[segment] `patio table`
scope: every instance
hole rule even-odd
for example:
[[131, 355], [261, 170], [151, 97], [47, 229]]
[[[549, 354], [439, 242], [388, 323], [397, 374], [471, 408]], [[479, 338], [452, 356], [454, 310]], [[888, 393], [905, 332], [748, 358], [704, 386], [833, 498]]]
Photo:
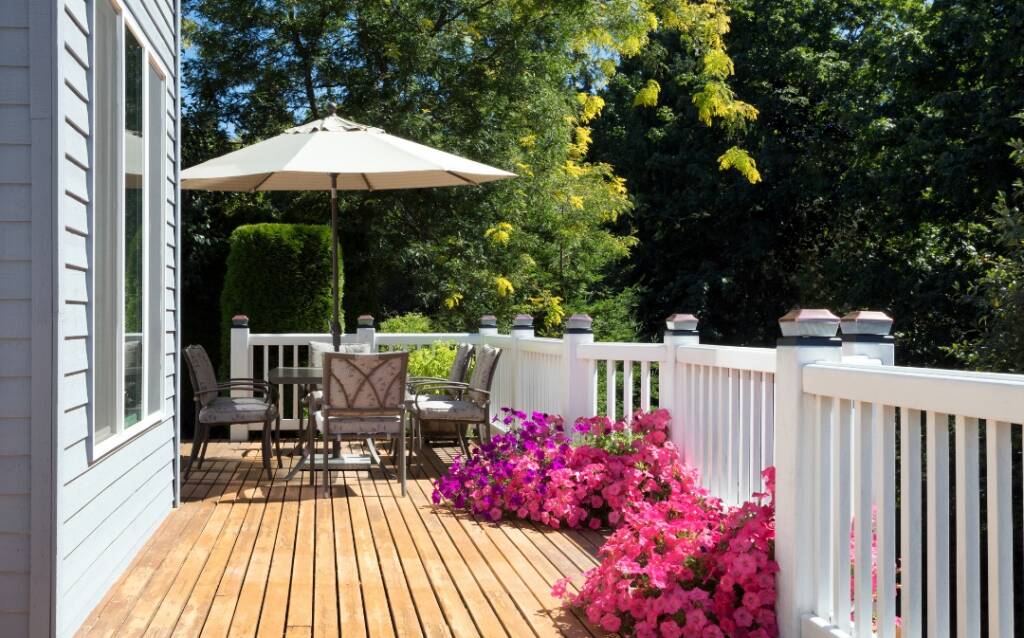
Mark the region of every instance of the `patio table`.
[[[282, 367], [269, 369], [267, 381], [275, 385], [295, 385], [300, 396], [306, 396], [312, 388], [321, 384], [323, 380], [323, 369], [319, 367]], [[322, 467], [323, 457], [317, 455], [315, 445], [315, 427], [312, 426], [313, 414], [309, 413], [305, 429], [302, 429], [302, 413], [297, 415], [300, 425], [299, 444], [302, 448], [302, 456], [286, 475], [285, 480], [290, 480], [300, 471], [310, 471], [311, 485], [314, 479], [314, 471]], [[337, 446], [328, 462], [330, 470], [369, 470], [373, 464], [383, 467], [373, 440], [368, 437], [367, 444], [370, 455], [341, 455]], [[329, 454], [325, 448], [323, 455]]]

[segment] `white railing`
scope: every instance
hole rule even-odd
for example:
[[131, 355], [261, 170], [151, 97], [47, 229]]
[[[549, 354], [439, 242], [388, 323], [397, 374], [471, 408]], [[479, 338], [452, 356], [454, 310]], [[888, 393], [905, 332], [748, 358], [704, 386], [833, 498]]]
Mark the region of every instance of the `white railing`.
[[[671, 435], [686, 463], [698, 468], [708, 489], [728, 504], [740, 503], [762, 488], [761, 471], [776, 466], [776, 557], [780, 564], [778, 612], [781, 636], [895, 637], [896, 617], [902, 618], [902, 636], [991, 636], [1011, 636], [1024, 619], [1014, 618], [1014, 566], [1024, 551], [1024, 536], [1015, 535], [1013, 507], [1024, 508], [1011, 487], [1024, 476], [1013, 477], [1020, 427], [1024, 417], [1024, 376], [894, 367], [892, 341], [886, 335], [892, 321], [866, 328], [856, 318], [843, 320], [843, 340], [834, 337], [840, 320], [813, 312], [789, 320], [778, 348], [747, 348], [699, 344], [693, 318], [670, 318], [663, 343], [594, 343], [588, 317], [573, 316], [563, 339], [536, 338], [527, 317], [519, 317], [511, 334], [499, 334], [492, 324], [476, 333], [381, 335], [368, 326], [344, 340], [369, 342], [379, 347], [413, 347], [440, 341], [484, 343], [504, 349], [492, 386], [492, 406], [562, 414], [567, 422], [596, 413], [620, 418], [658, 405], [673, 412]], [[277, 361], [302, 363], [308, 340], [329, 341], [329, 335], [256, 335], [237, 327], [232, 334], [232, 372], [263, 373]], [[872, 589], [872, 567], [877, 571], [877, 590]]]
[[743, 502], [753, 493], [762, 490], [761, 472], [773, 464], [774, 438], [774, 383], [776, 359], [774, 349], [691, 345], [678, 347], [676, 358], [680, 418], [684, 421], [681, 447], [687, 464], [700, 468], [704, 484], [716, 495], [731, 504]]
[[[937, 635], [980, 636], [985, 615], [990, 636], [1013, 636], [1013, 564], [1012, 434], [1024, 417], [1024, 377], [909, 368], [817, 363], [802, 368], [803, 391], [812, 408], [817, 437], [814, 445], [812, 515], [815, 521], [814, 562], [814, 616], [807, 621], [812, 628], [832, 627], [832, 633], [816, 631], [809, 634], [872, 636], [872, 618], [876, 618], [879, 636], [893, 636], [898, 601], [904, 636]], [[986, 477], [986, 538], [982, 539], [980, 468], [983, 459]], [[983, 589], [981, 549], [987, 547], [988, 610], [982, 608], [980, 593]], [[877, 593], [872, 592], [872, 534], [877, 538]], [[851, 520], [853, 532], [853, 597], [850, 601]], [[951, 609], [955, 609], [956, 631], [951, 633]], [[950, 433], [955, 460], [950, 468]], [[984, 434], [985, 450], [981, 451], [979, 434]], [[954, 558], [949, 555], [951, 542], [956, 549]], [[950, 584], [956, 597], [950, 601]]]

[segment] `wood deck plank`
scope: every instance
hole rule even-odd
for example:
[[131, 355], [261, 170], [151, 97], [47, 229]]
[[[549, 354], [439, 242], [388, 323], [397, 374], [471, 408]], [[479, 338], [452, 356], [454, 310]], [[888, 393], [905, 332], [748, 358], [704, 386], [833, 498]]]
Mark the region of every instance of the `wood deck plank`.
[[249, 466], [243, 479], [232, 489], [233, 483], [229, 483], [229, 487], [216, 505], [213, 514], [189, 553], [178, 574], [152, 618], [143, 635], [147, 638], [165, 638], [171, 635], [181, 615], [196, 584], [200, 580], [204, 568], [219, 540], [226, 536], [221, 532], [234, 521], [230, 515], [238, 510], [235, 506], [235, 502], [246, 484], [247, 476], [257, 470]]
[[366, 638], [366, 625], [362, 599], [361, 582], [355, 542], [349, 507], [351, 499], [343, 479], [340, 485], [336, 484], [332, 486], [332, 495], [331, 504], [335, 529], [334, 541], [336, 560], [336, 579], [339, 596], [339, 615], [341, 632], [347, 637], [358, 638]]
[[[230, 624], [227, 636], [240, 638], [256, 635], [263, 604], [265, 590], [267, 585], [273, 553], [276, 543], [283, 505], [285, 490], [284, 486], [275, 482], [268, 493], [263, 517], [252, 553], [248, 560], [247, 570], [237, 599], [232, 606], [233, 616], [227, 620]], [[209, 636], [213, 638], [222, 634], [213, 633], [223, 621], [219, 619], [211, 619]]]
[[387, 636], [586, 636], [601, 635], [575, 614], [564, 611], [550, 593], [551, 585], [563, 576], [573, 577], [596, 564], [593, 552], [601, 534], [552, 530], [527, 523], [487, 524], [431, 502], [432, 482], [452, 456], [452, 450], [425, 451], [426, 470], [409, 477], [409, 497], [401, 498], [399, 484], [376, 470], [336, 472], [329, 498], [308, 485], [308, 475], [302, 473], [286, 484], [281, 480], [287, 467], [270, 480], [261, 476], [259, 444], [211, 442], [207, 463], [182, 488], [183, 503], [160, 527], [80, 630], [79, 636], [259, 636], [346, 637]]
[[[421, 516], [420, 511], [427, 508], [418, 507], [408, 498], [401, 497], [400, 488], [396, 483], [391, 482], [384, 486], [378, 486], [378, 494], [390, 496], [391, 507], [386, 507], [388, 518], [395, 526], [400, 518], [417, 553], [423, 569], [440, 604], [446, 621], [453, 635], [460, 638], [474, 636], [506, 636], [487, 602], [476, 587], [467, 588], [465, 594], [461, 594], [455, 582], [460, 578], [466, 583], [473, 578], [463, 563], [456, 569], [449, 570]], [[467, 601], [481, 606], [488, 613], [479, 627], [474, 622], [472, 615], [467, 607]], [[454, 556], [458, 552], [451, 546], [450, 551]]]
[[388, 526], [393, 545], [389, 551], [386, 547], [382, 555], [390, 552], [404, 574], [423, 633], [427, 638], [446, 638], [452, 636], [452, 632], [442, 610], [434, 588], [431, 584], [419, 555], [396, 503], [396, 498], [387, 487], [388, 483], [395, 482], [374, 471], [372, 480], [365, 483], [368, 488], [368, 497], [377, 496], [373, 506], [380, 508], [382, 517]]
[[[204, 506], [201, 502], [217, 487], [216, 481], [197, 481], [182, 488], [183, 505], [179, 515], [168, 517], [126, 571], [124, 577], [111, 590], [77, 633], [101, 637], [115, 636], [129, 612], [149, 586], [151, 579], [162, 570], [167, 571], [172, 566], [167, 563], [169, 552], [180, 545], [190, 530], [202, 527], [213, 510], [213, 502]], [[207, 465], [203, 472], [209, 471], [212, 477], [225, 476], [219, 485], [222, 492], [226, 487], [229, 478], [237, 465], [232, 466], [227, 463], [215, 463]], [[187, 502], [187, 498], [199, 502]]]
[[207, 538], [215, 537], [223, 523], [228, 508], [219, 502], [233, 490], [240, 489], [242, 479], [248, 470], [247, 465], [236, 463], [233, 472], [223, 483], [221, 488], [211, 487], [209, 495], [195, 505], [206, 512], [197, 518], [186, 534], [168, 555], [158, 571], [151, 579], [123, 623], [113, 635], [130, 637], [143, 635], [147, 630], [153, 617], [159, 610], [192, 555], [196, 545], [205, 533]]
[[313, 606], [313, 635], [320, 637], [331, 637], [339, 635], [339, 612], [338, 608], [339, 592], [336, 576], [336, 565], [332, 497], [323, 497], [323, 490], [319, 486], [315, 489], [317, 497], [316, 504], [314, 540], [315, 544]]
[[285, 490], [279, 527], [275, 543], [256, 636], [279, 638], [285, 633], [286, 625], [293, 558], [299, 514], [299, 501], [301, 490], [300, 486], [288, 485]]

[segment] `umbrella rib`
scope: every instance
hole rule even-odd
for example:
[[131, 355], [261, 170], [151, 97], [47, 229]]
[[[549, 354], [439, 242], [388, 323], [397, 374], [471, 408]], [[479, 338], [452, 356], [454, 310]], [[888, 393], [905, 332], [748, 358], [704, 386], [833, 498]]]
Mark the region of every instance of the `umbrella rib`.
[[266, 176], [261, 179], [256, 185], [251, 188], [249, 192], [255, 192], [268, 180], [275, 174], [271, 172], [266, 174]]
[[475, 185], [473, 186], [479, 185], [479, 182], [474, 181], [463, 176], [453, 171], [444, 171], [454, 177], [470, 185]]
[[366, 173], [360, 173], [360, 174], [365, 185], [368, 191], [373, 191], [374, 189], [370, 182]]

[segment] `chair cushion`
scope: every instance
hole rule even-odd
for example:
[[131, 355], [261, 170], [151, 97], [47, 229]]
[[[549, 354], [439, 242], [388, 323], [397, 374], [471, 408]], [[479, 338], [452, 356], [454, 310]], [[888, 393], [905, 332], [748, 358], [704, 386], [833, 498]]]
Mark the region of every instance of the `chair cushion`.
[[316, 412], [316, 419], [317, 428], [328, 436], [353, 436], [360, 438], [370, 435], [395, 435], [402, 434], [404, 429], [401, 417], [397, 416], [371, 417], [331, 417], [326, 420], [326, 430], [323, 412]]
[[235, 397], [217, 397], [200, 410], [199, 419], [201, 423], [217, 424], [262, 422], [268, 418], [276, 417], [276, 406], [266, 403], [263, 399], [257, 398]]
[[[334, 353], [333, 344], [326, 342], [318, 342], [314, 341], [309, 343], [309, 365], [312, 367], [323, 367], [323, 357], [325, 353]], [[340, 344], [338, 352], [343, 353], [370, 353], [370, 348], [369, 344], [363, 343], [355, 343], [351, 344]]]
[[444, 399], [434, 396], [420, 396], [418, 402], [418, 416], [422, 421], [435, 420], [470, 422], [485, 422], [487, 418], [486, 410], [472, 401]]

